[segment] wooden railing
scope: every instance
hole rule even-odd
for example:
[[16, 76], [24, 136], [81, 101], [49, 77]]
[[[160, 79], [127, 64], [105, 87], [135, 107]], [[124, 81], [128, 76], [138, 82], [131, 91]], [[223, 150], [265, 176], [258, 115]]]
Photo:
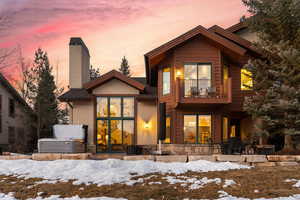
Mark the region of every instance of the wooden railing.
[[179, 103], [219, 103], [224, 104], [233, 102], [232, 101], [232, 83], [231, 78], [228, 78], [223, 84], [218, 87], [212, 86], [208, 87], [209, 83], [208, 80], [204, 79], [188, 79], [190, 80], [181, 79], [177, 78], [176, 83], [176, 102]]

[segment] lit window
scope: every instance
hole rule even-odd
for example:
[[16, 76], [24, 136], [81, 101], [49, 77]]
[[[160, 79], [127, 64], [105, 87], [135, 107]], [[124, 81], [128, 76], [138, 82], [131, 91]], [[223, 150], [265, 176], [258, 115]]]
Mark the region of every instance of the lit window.
[[170, 94], [170, 81], [171, 79], [170, 68], [164, 68], [163, 71], [163, 95]]
[[209, 115], [184, 115], [184, 142], [192, 144], [192, 143], [205, 144], [209, 143], [211, 139], [211, 116]]
[[164, 141], [164, 143], [168, 144], [169, 142], [170, 144], [171, 127], [171, 118], [172, 117], [168, 116], [166, 118], [166, 137]]
[[252, 73], [249, 71], [245, 69], [241, 69], [241, 90], [251, 90], [253, 86], [253, 84]]
[[227, 117], [223, 117], [223, 125], [222, 123], [223, 131], [223, 136], [222, 138], [224, 143], [225, 142], [228, 140], [228, 118]]

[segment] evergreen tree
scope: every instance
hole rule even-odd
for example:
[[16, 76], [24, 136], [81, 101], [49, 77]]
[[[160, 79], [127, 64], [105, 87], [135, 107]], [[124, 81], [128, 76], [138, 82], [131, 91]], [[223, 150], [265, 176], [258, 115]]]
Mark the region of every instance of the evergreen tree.
[[245, 68], [252, 73], [254, 84], [253, 88], [255, 95], [251, 97], [246, 98], [244, 105], [245, 110], [250, 114], [258, 121], [256, 129], [258, 135], [266, 135], [281, 134], [285, 135], [285, 148], [294, 148], [291, 142], [291, 135], [300, 134], [300, 11], [300, 0], [243, 0], [243, 2], [254, 16], [248, 19], [247, 22], [251, 30], [257, 33], [259, 40], [255, 45], [262, 53], [263, 57], [249, 61]]
[[128, 63], [128, 61], [125, 56], [122, 58], [121, 64], [119, 70], [121, 73], [129, 77], [131, 76], [130, 67]]
[[38, 118], [38, 138], [45, 137], [51, 137], [51, 130], [52, 126], [58, 122], [58, 117], [59, 113], [58, 108], [58, 104], [55, 93], [57, 89], [54, 80], [54, 76], [50, 73], [52, 73], [52, 68], [49, 63], [48, 57], [46, 52], [45, 52], [39, 48], [35, 53], [35, 58], [34, 63], [37, 76], [36, 93], [34, 108]]

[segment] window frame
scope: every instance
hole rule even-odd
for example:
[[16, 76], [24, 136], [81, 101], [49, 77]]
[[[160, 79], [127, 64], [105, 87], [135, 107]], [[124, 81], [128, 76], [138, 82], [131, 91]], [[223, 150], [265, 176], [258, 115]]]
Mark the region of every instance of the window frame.
[[[251, 72], [244, 68], [241, 68], [240, 73], [240, 90], [243, 91], [252, 91], [253, 89], [253, 77], [251, 76], [252, 74]], [[244, 84], [243, 83], [243, 76], [246, 76], [250, 78], [251, 80], [251, 84], [248, 86]], [[246, 72], [246, 73], [242, 71], [245, 70]], [[251, 74], [246, 74], [249, 73]]]
[[194, 143], [186, 143], [185, 138], [185, 131], [183, 131], [184, 139], [184, 144], [201, 144], [205, 145], [209, 144], [209, 141], [206, 142], [208, 143], [201, 143], [199, 142], [201, 134], [200, 130], [199, 127], [200, 129], [199, 122], [199, 116], [210, 116], [210, 138], [212, 139], [213, 135], [212, 137], [213, 127], [213, 115], [211, 114], [204, 113], [206, 114], [199, 113], [201, 114], [184, 114], [183, 117], [183, 130], [184, 128], [184, 117], [187, 116], [196, 116], [196, 139], [195, 137], [196, 142]]
[[[111, 121], [115, 120], [119, 120], [121, 122], [121, 126], [122, 136], [121, 134], [122, 144], [120, 145], [127, 145], [129, 144], [124, 144], [124, 121], [132, 121], [133, 123], [133, 140], [131, 145], [133, 145], [135, 142], [135, 133], [136, 129], [135, 125], [136, 121], [135, 117], [136, 115], [136, 101], [135, 96], [96, 96], [96, 128], [97, 126], [96, 131], [98, 131], [98, 120], [107, 121], [108, 130], [108, 138], [107, 145], [111, 146], [109, 147], [111, 148], [113, 144], [111, 142], [111, 133], [112, 135], [111, 128]], [[121, 115], [117, 117], [112, 117], [110, 114], [110, 99], [112, 98], [120, 98], [121, 100]], [[132, 98], [133, 100], [133, 116], [131, 117], [124, 117], [123, 112], [124, 114], [124, 110], [123, 99], [125, 98]], [[97, 99], [99, 98], [106, 98], [107, 100], [107, 115], [105, 116], [99, 116], [97, 115], [98, 109], [98, 103]], [[96, 144], [98, 147], [98, 139], [97, 137], [98, 133], [96, 133]]]
[[[167, 114], [165, 118], [166, 132], [166, 137], [164, 141], [162, 142], [165, 144], [171, 144], [171, 133], [172, 123], [172, 119], [170, 114]], [[170, 120], [169, 133], [169, 142], [165, 142], [167, 138], [167, 118], [171, 119]]]
[[[162, 96], [165, 96], [170, 94], [171, 92], [171, 83], [172, 85], [171, 80], [171, 76], [172, 78], [171, 73], [171, 67], [163, 67], [162, 70]], [[169, 73], [169, 78], [168, 83], [169, 85], [168, 90], [165, 94], [165, 87], [164, 89], [165, 84], [163, 83], [165, 83], [164, 76], [165, 78], [164, 73]], [[164, 71], [168, 69], [169, 69], [169, 71]]]

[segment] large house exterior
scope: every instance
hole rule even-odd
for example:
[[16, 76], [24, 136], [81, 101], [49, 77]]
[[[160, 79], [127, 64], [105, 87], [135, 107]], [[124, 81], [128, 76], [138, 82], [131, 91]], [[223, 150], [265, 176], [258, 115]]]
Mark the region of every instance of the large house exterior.
[[3, 75], [0, 72], [0, 145], [1, 151], [22, 152], [32, 152], [34, 146], [34, 142], [35, 128], [32, 124], [34, 117], [31, 111], [31, 109], [25, 101]]
[[252, 42], [256, 40], [256, 34], [250, 33], [245, 23], [239, 23], [225, 30], [216, 25], [208, 29], [199, 26], [145, 54], [145, 61], [146, 77], [127, 77], [114, 70], [109, 72], [94, 80], [89, 80], [89, 50], [80, 38], [71, 38], [69, 46], [70, 53], [69, 57], [70, 67], [70, 90], [61, 96], [59, 100], [68, 102], [71, 108], [71, 124], [88, 124], [88, 152], [123, 152], [128, 145], [138, 145], [146, 149], [156, 149], [160, 138], [163, 150], [178, 154], [205, 154], [219, 151], [217, 146], [231, 137], [236, 137], [245, 141], [249, 140], [253, 129], [253, 123], [251, 119], [243, 110], [242, 106], [245, 96], [252, 95], [251, 88], [252, 82], [250, 74], [242, 67], [248, 62], [249, 58], [259, 56], [258, 52], [252, 47]]

